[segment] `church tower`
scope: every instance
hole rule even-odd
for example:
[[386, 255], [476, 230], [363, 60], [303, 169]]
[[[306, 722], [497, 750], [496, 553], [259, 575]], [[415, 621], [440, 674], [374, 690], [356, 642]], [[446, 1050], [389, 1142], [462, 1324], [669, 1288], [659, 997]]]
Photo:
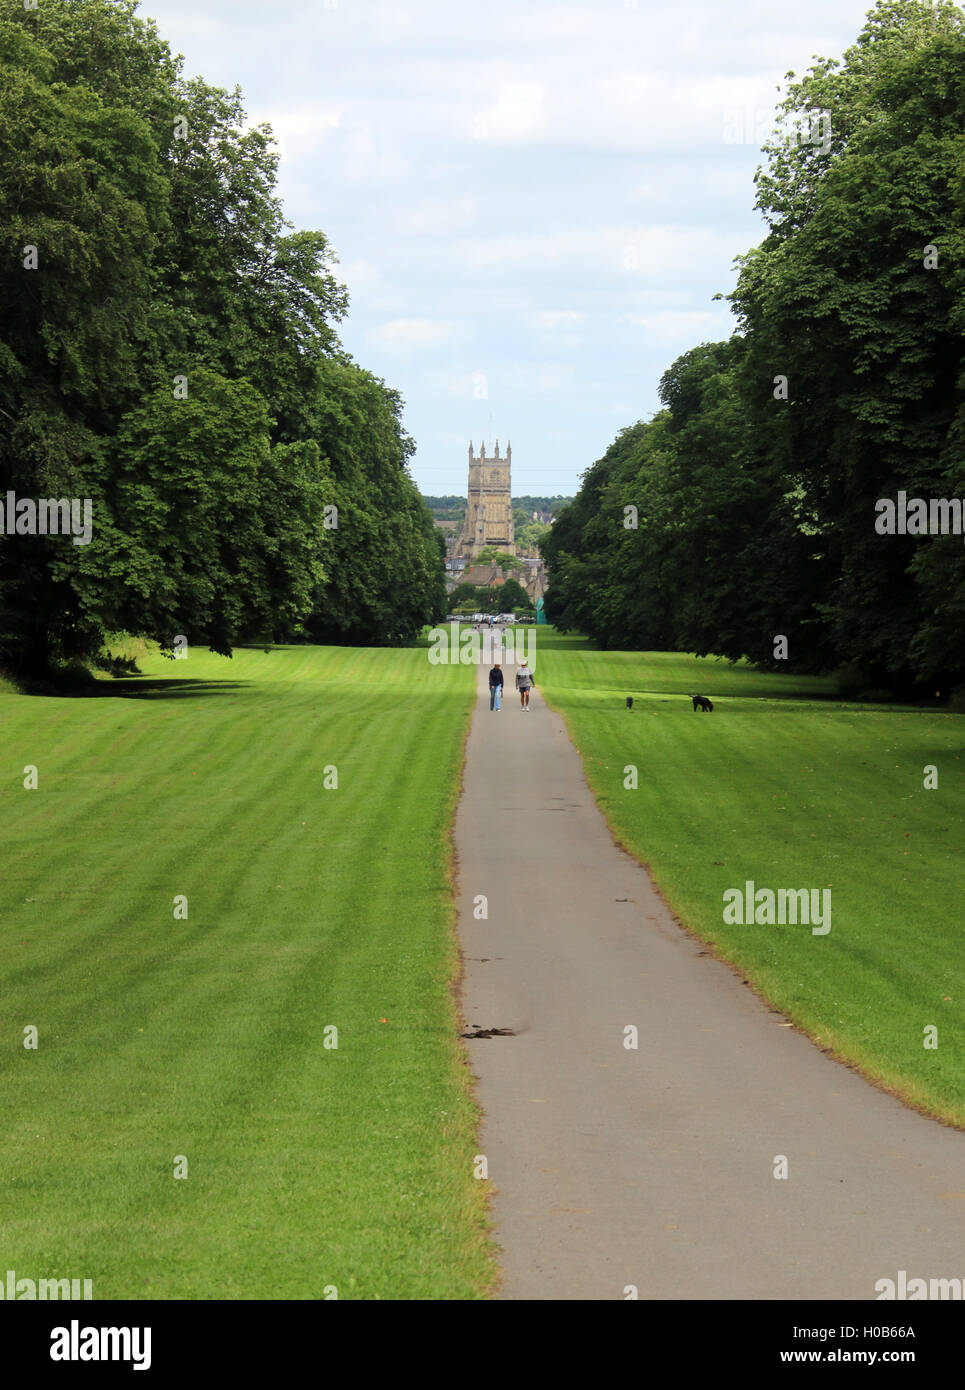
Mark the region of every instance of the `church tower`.
[[511, 496], [511, 445], [507, 443], [505, 458], [501, 458], [497, 439], [493, 456], [486, 456], [484, 441], [478, 457], [474, 457], [473, 446], [470, 441], [468, 460], [468, 502], [465, 522], [459, 537], [457, 554], [471, 564], [483, 548], [491, 546], [515, 556], [514, 527]]

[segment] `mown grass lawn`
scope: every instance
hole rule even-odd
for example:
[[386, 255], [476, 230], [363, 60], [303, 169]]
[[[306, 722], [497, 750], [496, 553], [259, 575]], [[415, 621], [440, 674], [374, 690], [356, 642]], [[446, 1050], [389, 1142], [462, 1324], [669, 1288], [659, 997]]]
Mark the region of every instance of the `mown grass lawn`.
[[[449, 985], [457, 967], [448, 840], [473, 696], [474, 668], [429, 665], [425, 652], [298, 648], [238, 651], [231, 661], [194, 650], [186, 661], [147, 660], [141, 679], [102, 682], [92, 698], [0, 697], [0, 1095], [0, 1251], [19, 1277], [92, 1277], [95, 1298], [323, 1298], [471, 1299], [485, 1296], [492, 1271], [482, 1186], [472, 1178], [476, 1114]], [[22, 786], [28, 764], [38, 767], [38, 790]], [[28, 1025], [39, 1029], [36, 1051], [22, 1046]], [[187, 920], [175, 918], [175, 896], [187, 897]], [[187, 1159], [188, 1178], [174, 1178], [177, 1157]], [[323, 785], [330, 767], [337, 768], [338, 789]]]
[[[826, 681], [762, 674], [751, 667], [664, 653], [597, 652], [580, 640], [541, 630], [535, 671], [543, 694], [564, 715], [595, 794], [618, 839], [650, 869], [674, 912], [778, 1008], [820, 1043], [917, 1107], [960, 1126], [965, 1118], [965, 716], [938, 711], [842, 703], [831, 698]], [[742, 888], [749, 879], [759, 888], [831, 888], [831, 930], [821, 937], [802, 925], [728, 925], [723, 922], [724, 889]], [[694, 714], [688, 695], [710, 695], [714, 714]], [[626, 766], [638, 767], [638, 789], [624, 788]], [[925, 790], [925, 767], [937, 768], [938, 788]], [[937, 1027], [937, 1049], [924, 1048], [928, 1026]]]

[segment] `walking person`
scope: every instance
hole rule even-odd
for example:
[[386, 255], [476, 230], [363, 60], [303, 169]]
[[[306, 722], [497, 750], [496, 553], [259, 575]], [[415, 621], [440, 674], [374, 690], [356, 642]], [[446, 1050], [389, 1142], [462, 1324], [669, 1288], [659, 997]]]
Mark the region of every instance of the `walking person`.
[[491, 698], [490, 709], [500, 711], [501, 703], [501, 698], [504, 682], [503, 673], [500, 665], [497, 661], [490, 670], [489, 677], [490, 694]]
[[516, 677], [516, 687], [520, 694], [521, 702], [521, 707], [524, 712], [529, 710], [530, 688], [536, 684], [532, 673], [524, 659], [520, 664]]

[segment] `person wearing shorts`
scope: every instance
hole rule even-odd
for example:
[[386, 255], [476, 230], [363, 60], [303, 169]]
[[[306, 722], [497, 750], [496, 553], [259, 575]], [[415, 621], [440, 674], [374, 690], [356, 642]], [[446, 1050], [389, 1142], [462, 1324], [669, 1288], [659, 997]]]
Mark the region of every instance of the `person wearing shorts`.
[[530, 690], [535, 684], [532, 673], [528, 667], [526, 660], [521, 662], [516, 675], [516, 687], [520, 694], [522, 711], [529, 711]]

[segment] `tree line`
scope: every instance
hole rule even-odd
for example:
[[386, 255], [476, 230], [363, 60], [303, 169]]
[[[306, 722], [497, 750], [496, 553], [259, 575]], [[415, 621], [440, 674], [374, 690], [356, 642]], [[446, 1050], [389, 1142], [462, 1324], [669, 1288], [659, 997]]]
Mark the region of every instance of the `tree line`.
[[[268, 126], [248, 127], [241, 94], [186, 77], [152, 22], [138, 19], [134, 0], [48, 0], [32, 11], [19, 0], [0, 0], [0, 471], [0, 502], [8, 503], [0, 540], [0, 662], [17, 673], [97, 654], [107, 630], [125, 630], [171, 647], [179, 636], [226, 654], [245, 641], [389, 642], [406, 639], [445, 614], [444, 546], [407, 470], [414, 445], [402, 426], [400, 396], [352, 360], [336, 336], [348, 299], [333, 270], [335, 257], [322, 231], [292, 231], [275, 190], [278, 160]], [[94, 521], [89, 545], [31, 531], [17, 499], [90, 499]]]
[[[741, 258], [732, 303], [738, 327], [726, 342], [703, 344], [682, 355], [661, 378], [659, 412], [626, 428], [584, 476], [581, 491], [542, 544], [550, 575], [546, 614], [559, 628], [587, 633], [605, 646], [679, 650], [749, 659], [771, 669], [841, 673], [842, 680], [899, 692], [947, 692], [965, 679], [965, 553], [955, 510], [965, 499], [962, 329], [965, 325], [965, 164], [965, 17], [953, 4], [880, 0], [842, 60], [819, 60], [800, 81], [791, 73], [755, 183], [768, 231], [761, 244]], [[943, 499], [945, 528], [882, 525], [882, 501], [899, 501]]]

